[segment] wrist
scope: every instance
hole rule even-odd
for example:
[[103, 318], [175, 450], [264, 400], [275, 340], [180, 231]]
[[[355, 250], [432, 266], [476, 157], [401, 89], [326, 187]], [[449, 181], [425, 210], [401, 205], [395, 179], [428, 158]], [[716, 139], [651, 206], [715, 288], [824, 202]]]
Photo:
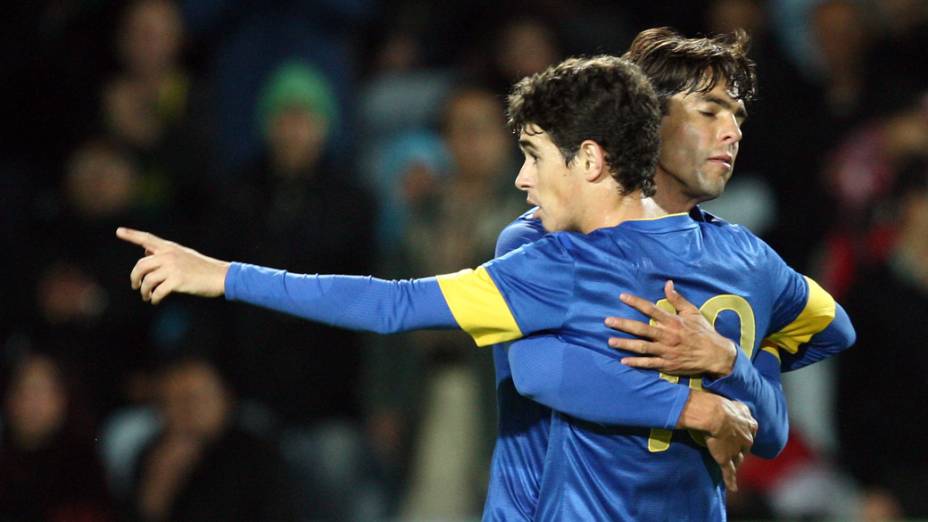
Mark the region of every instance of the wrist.
[[228, 275], [231, 263], [225, 261], [215, 260], [215, 266], [216, 280], [214, 284], [214, 297], [220, 297], [226, 295], [226, 287]]
[[220, 296], [223, 296], [225, 293], [225, 287], [228, 274], [231, 263], [229, 262], [222, 261], [220, 265], [221, 269], [220, 271], [221, 275], [221, 283], [219, 287], [220, 289]]
[[735, 363], [737, 358], [737, 353], [738, 347], [734, 342], [726, 338], [725, 348], [720, 351], [721, 355], [709, 372], [711, 378], [716, 379], [728, 376], [733, 372]]
[[725, 422], [725, 410], [722, 402], [724, 398], [714, 394], [698, 390], [692, 390], [688, 401], [681, 415], [677, 427], [707, 432], [711, 435], [719, 433]]

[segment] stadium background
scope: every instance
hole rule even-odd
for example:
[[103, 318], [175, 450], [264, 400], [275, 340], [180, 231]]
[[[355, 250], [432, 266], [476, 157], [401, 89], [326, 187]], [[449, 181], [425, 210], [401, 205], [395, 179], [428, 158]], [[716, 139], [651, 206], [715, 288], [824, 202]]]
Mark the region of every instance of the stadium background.
[[928, 455], [919, 434], [925, 421], [924, 388], [928, 323], [928, 2], [921, 0], [716, 0], [527, 2], [324, 0], [216, 0], [166, 1], [51, 0], [10, 4], [1, 20], [3, 152], [0, 156], [3, 410], [0, 455], [0, 520], [474, 520], [480, 515], [495, 424], [491, 359], [462, 336], [432, 332], [376, 338], [335, 331], [230, 304], [174, 298], [154, 309], [129, 290], [127, 275], [139, 252], [112, 237], [117, 224], [145, 228], [217, 256], [311, 272], [370, 273], [388, 277], [427, 275], [474, 265], [492, 256], [496, 233], [526, 206], [512, 184], [520, 159], [502, 116], [504, 94], [513, 81], [573, 54], [621, 53], [640, 29], [667, 24], [690, 36], [748, 28], [760, 79], [760, 98], [751, 106], [734, 178], [723, 197], [705, 207], [764, 236], [792, 265], [821, 281], [850, 310], [862, 340], [851, 354], [784, 377], [793, 433], [785, 454], [773, 462], [747, 461], [741, 472], [742, 492], [730, 499], [733, 520], [865, 520], [928, 516]]

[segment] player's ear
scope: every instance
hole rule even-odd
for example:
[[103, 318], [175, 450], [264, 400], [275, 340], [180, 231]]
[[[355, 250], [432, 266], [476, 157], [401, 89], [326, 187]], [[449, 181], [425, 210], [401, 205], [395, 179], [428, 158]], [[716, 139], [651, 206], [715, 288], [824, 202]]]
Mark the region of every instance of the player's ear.
[[608, 169], [605, 162], [605, 151], [599, 144], [591, 140], [586, 140], [581, 143], [578, 151], [577, 158], [584, 173], [585, 180], [593, 182], [598, 180], [603, 176], [609, 176]]

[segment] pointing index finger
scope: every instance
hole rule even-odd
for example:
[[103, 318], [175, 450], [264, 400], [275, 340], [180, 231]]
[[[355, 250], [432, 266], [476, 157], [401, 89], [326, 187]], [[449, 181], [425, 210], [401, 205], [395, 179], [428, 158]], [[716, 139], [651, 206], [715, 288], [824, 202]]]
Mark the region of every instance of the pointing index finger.
[[153, 253], [157, 253], [158, 249], [166, 244], [166, 241], [150, 233], [125, 227], [119, 227], [116, 231], [116, 236], [121, 239], [130, 243], [140, 246]]

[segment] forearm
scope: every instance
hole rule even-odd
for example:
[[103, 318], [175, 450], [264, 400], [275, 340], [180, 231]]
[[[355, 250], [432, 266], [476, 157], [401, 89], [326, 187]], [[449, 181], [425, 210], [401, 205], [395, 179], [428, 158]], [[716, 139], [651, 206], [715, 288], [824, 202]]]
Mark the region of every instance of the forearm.
[[758, 424], [758, 430], [752, 452], [764, 458], [774, 458], [784, 448], [788, 438], [788, 416], [784, 394], [779, 378], [779, 359], [770, 352], [765, 350], [757, 355], [753, 364], [740, 349], [730, 374], [717, 380], [704, 379], [704, 386], [706, 390], [747, 405]]
[[661, 380], [655, 372], [635, 369], [621, 364], [615, 353], [571, 345], [554, 336], [539, 336], [523, 339], [513, 343], [509, 349], [509, 359], [514, 383], [520, 394], [550, 408], [583, 420], [604, 424], [634, 427], [674, 429], [689, 396], [689, 388]]
[[226, 276], [225, 295], [228, 300], [240, 301], [338, 327], [382, 333], [389, 333], [428, 328], [458, 328], [457, 324], [447, 305], [435, 278], [397, 281], [388, 281], [370, 277], [292, 274], [285, 271], [237, 263], [232, 263]]

